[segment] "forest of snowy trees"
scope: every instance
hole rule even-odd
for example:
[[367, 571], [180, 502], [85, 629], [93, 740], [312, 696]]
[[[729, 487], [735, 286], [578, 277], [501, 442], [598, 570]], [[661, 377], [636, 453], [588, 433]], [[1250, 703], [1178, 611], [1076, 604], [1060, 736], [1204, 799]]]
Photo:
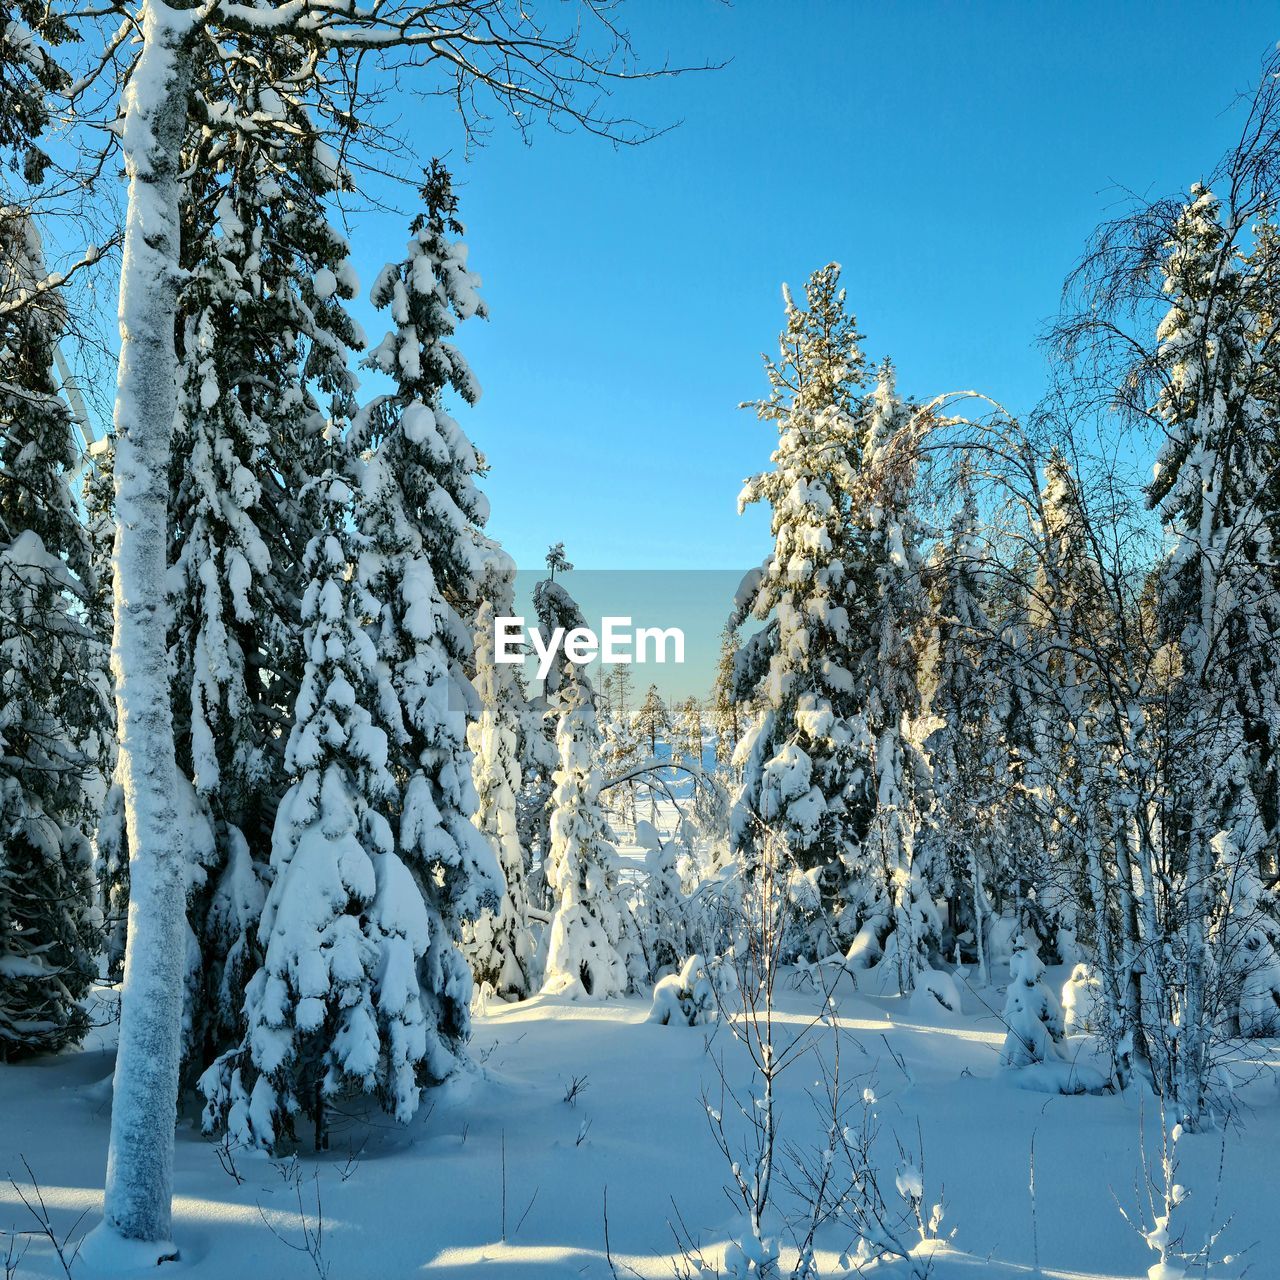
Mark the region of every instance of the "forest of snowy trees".
[[[371, 283], [358, 280], [338, 199], [391, 141], [377, 120], [380, 73], [456, 95], [463, 111], [503, 110], [635, 141], [594, 96], [615, 81], [646, 77], [609, 21], [556, 34], [506, 3], [335, 3], [55, 6], [19, 0], [0, 14], [0, 1064], [70, 1053], [92, 1030], [95, 989], [121, 992], [104, 1218], [81, 1251], [90, 1266], [171, 1257], [174, 1125], [185, 1117], [226, 1150], [325, 1152], [334, 1115], [353, 1099], [406, 1125], [440, 1086], [481, 1069], [469, 1047], [476, 1010], [543, 997], [596, 1002], [639, 997], [658, 1023], [745, 1019], [769, 1107], [778, 1059], [764, 1030], [777, 966], [849, 977], [858, 991], [958, 1013], [966, 986], [1000, 994], [1001, 1064], [1051, 1095], [1147, 1093], [1187, 1135], [1219, 1126], [1252, 1059], [1238, 1045], [1280, 1035], [1280, 66], [1270, 62], [1238, 146], [1178, 196], [1135, 206], [1100, 228], [1068, 282], [1049, 343], [1055, 380], [1035, 413], [1017, 418], [979, 388], [901, 389], [893, 362], [861, 330], [835, 262], [783, 295], [781, 331], [751, 409], [773, 452], [738, 500], [768, 509], [772, 543], [725, 612], [715, 687], [671, 703], [627, 665], [592, 670], [561, 655], [543, 681], [495, 658], [495, 620], [515, 612], [516, 564], [489, 532], [485, 453], [466, 428], [483, 376], [464, 356], [468, 323], [488, 314], [450, 167], [425, 155], [399, 244]], [[120, 329], [112, 427], [88, 448], [83, 406], [62, 370], [63, 343], [95, 349], [82, 280], [118, 286]], [[722, 1275], [777, 1274], [764, 1225], [774, 1134], [768, 1111], [753, 1179], [732, 1168], [750, 1222]], [[585, 625], [564, 545], [552, 545], [532, 600], [542, 635]], [[858, 1193], [864, 1256], [907, 1256], [878, 1199]], [[91, 227], [102, 234], [52, 271], [43, 245]], [[124, 169], [128, 194], [85, 212], [100, 175]], [[365, 291], [382, 327], [366, 335], [351, 308]], [[1137, 478], [1143, 448], [1159, 450], [1152, 479]], [[1044, 977], [1056, 965], [1072, 975], [1061, 998]]]

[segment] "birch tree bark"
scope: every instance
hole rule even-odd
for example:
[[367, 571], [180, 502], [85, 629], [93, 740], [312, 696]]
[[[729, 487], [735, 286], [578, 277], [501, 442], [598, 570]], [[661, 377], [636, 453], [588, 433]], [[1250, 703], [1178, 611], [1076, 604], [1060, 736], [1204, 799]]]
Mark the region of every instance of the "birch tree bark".
[[103, 1222], [86, 1242], [85, 1259], [97, 1267], [153, 1263], [176, 1254], [171, 1239], [173, 1135], [177, 1106], [185, 952], [185, 871], [175, 795], [176, 771], [166, 652], [167, 495], [171, 437], [177, 405], [174, 335], [179, 265], [179, 156], [185, 126], [188, 79], [185, 46], [192, 16], [154, 0], [143, 9], [142, 51], [123, 98], [123, 147], [129, 186], [119, 306], [121, 347], [115, 411], [116, 561], [112, 660], [119, 730], [119, 759], [130, 851], [130, 905]]

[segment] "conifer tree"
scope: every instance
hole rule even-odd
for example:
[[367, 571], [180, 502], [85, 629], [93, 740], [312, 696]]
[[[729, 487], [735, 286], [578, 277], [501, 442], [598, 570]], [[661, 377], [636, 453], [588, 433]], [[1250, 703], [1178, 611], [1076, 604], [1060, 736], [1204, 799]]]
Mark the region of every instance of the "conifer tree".
[[784, 290], [786, 320], [777, 361], [765, 360], [771, 395], [754, 406], [760, 418], [776, 424], [779, 436], [771, 470], [747, 481], [739, 506], [763, 500], [772, 508], [773, 552], [741, 586], [732, 627], [752, 615], [765, 625], [744, 644], [736, 662], [735, 698], [758, 703], [758, 718], [742, 742], [743, 785], [732, 816], [732, 845], [749, 873], [758, 863], [756, 847], [764, 830], [780, 841], [787, 863], [819, 876], [825, 913], [834, 917], [845, 878], [843, 858], [866, 834], [871, 804], [865, 786], [870, 746], [856, 683], [863, 664], [857, 616], [849, 606], [867, 592], [869, 583], [852, 581], [849, 568], [858, 558], [851, 540], [850, 501], [859, 445], [858, 414], [865, 366], [856, 326], [839, 283], [839, 266], [831, 263], [807, 281], [805, 310]]
[[467, 740], [467, 721], [478, 717], [479, 707], [465, 668], [474, 661], [472, 623], [488, 554], [480, 529], [488, 515], [488, 503], [475, 484], [484, 463], [444, 405], [447, 390], [472, 405], [480, 387], [450, 338], [459, 322], [483, 313], [478, 276], [469, 270], [450, 177], [443, 165], [433, 161], [422, 191], [424, 211], [414, 219], [405, 258], [382, 269], [370, 293], [375, 306], [389, 312], [393, 327], [370, 353], [367, 364], [393, 379], [395, 392], [376, 398], [353, 423], [353, 448], [366, 451], [359, 517], [365, 540], [359, 570], [361, 581], [379, 605], [373, 630], [380, 686], [374, 714], [386, 732], [399, 793], [387, 812], [398, 825], [398, 850], [419, 886], [430, 922], [428, 951], [418, 973], [428, 1022], [427, 1070], [432, 1081], [444, 1080], [461, 1064], [469, 1031], [470, 973], [460, 949], [464, 924], [501, 907], [502, 878], [494, 848], [472, 822], [478, 807]]
[[76, 459], [71, 417], [53, 378], [54, 348], [67, 320], [59, 290], [37, 290], [47, 277], [38, 231], [25, 212], [0, 207], [0, 563], [0, 1061], [50, 1051], [81, 1040], [89, 1022], [79, 1003], [95, 974], [96, 931], [92, 923], [88, 839], [93, 776], [100, 767], [109, 726], [100, 639], [86, 623], [95, 587], [87, 540], [67, 484]]
[[495, 662], [494, 617], [511, 615], [513, 565], [504, 572], [492, 568], [486, 579], [490, 586], [476, 616], [476, 692], [481, 705], [480, 719], [468, 726], [468, 739], [473, 755], [473, 774], [479, 802], [475, 823], [495, 846], [506, 886], [499, 909], [482, 911], [474, 924], [464, 927], [465, 949], [477, 981], [505, 999], [523, 999], [535, 991], [535, 947], [529, 924], [525, 858], [517, 827], [517, 798], [522, 787], [519, 739], [524, 727], [525, 700], [514, 665]]
[[397, 786], [388, 768], [388, 741], [367, 710], [377, 691], [374, 647], [360, 620], [378, 610], [355, 574], [349, 530], [352, 490], [333, 472], [319, 481], [322, 526], [308, 549], [306, 569], [311, 577], [303, 602], [306, 665], [285, 763], [295, 780], [277, 811], [272, 853], [272, 880], [258, 929], [264, 960], [247, 985], [245, 1012], [248, 1030], [245, 1048], [222, 1056], [201, 1078], [207, 1129], [225, 1121], [233, 1140], [270, 1149], [292, 1133], [297, 1113], [312, 1118], [317, 1150], [327, 1146], [326, 1103], [347, 1091], [373, 1094], [397, 1119], [408, 1120], [416, 1110], [422, 1074], [434, 1070], [417, 972], [429, 952], [432, 923], [383, 813]]
[[584, 679], [569, 679], [559, 692], [556, 713], [556, 743], [559, 759], [551, 808], [547, 881], [556, 902], [550, 926], [546, 971], [546, 989], [571, 996], [601, 999], [624, 994], [633, 980], [628, 966], [634, 969], [634, 942], [619, 896], [613, 842], [600, 799], [599, 733], [589, 684]]

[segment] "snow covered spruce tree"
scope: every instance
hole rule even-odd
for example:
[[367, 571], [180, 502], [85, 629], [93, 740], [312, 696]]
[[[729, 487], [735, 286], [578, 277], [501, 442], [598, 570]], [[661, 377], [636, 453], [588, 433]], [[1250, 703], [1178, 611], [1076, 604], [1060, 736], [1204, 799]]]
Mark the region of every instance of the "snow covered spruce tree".
[[302, 603], [306, 664], [286, 753], [286, 767], [295, 780], [277, 810], [271, 861], [272, 878], [258, 933], [265, 960], [248, 983], [245, 1006], [247, 1044], [221, 1058], [202, 1076], [207, 1129], [225, 1123], [233, 1140], [270, 1149], [291, 1136], [299, 1113], [312, 1119], [316, 1149], [326, 1147], [326, 1106], [330, 1099], [350, 1091], [372, 1094], [399, 1120], [411, 1118], [418, 1104], [420, 1072], [428, 1065], [428, 1030], [417, 973], [430, 948], [432, 923], [410, 872], [396, 850], [392, 829], [383, 814], [397, 788], [388, 766], [388, 741], [367, 709], [378, 696], [375, 649], [361, 619], [378, 611], [354, 571], [351, 489], [335, 472], [319, 481], [321, 529], [308, 548], [306, 570], [311, 577]]
[[464, 924], [500, 907], [503, 883], [494, 848], [472, 821], [478, 809], [466, 725], [481, 713], [464, 668], [474, 660], [472, 626], [485, 560], [495, 554], [478, 531], [488, 516], [488, 503], [475, 485], [482, 461], [444, 405], [443, 394], [450, 389], [470, 405], [480, 390], [462, 355], [449, 341], [457, 323], [482, 312], [478, 276], [468, 270], [449, 173], [433, 161], [422, 192], [425, 209], [413, 222], [405, 260], [384, 266], [370, 291], [374, 306], [389, 312], [393, 326], [368, 355], [367, 364], [392, 378], [396, 391], [376, 398], [362, 410], [352, 427], [352, 449], [365, 451], [359, 521], [365, 540], [359, 562], [360, 579], [378, 605], [372, 635], [378, 661], [379, 696], [373, 713], [385, 730], [400, 796], [391, 813], [398, 826], [398, 849], [418, 884], [429, 918], [429, 948], [418, 973], [428, 1026], [427, 1079], [442, 1082], [459, 1066], [470, 1027], [471, 974], [459, 948]]
[[1233, 971], [1236, 965], [1257, 963], [1257, 956], [1237, 946], [1232, 955], [1212, 944], [1231, 935], [1215, 923], [1222, 912], [1244, 901], [1258, 907], [1255, 895], [1232, 899], [1231, 882], [1260, 872], [1270, 840], [1265, 803], [1275, 749], [1280, 745], [1280, 708], [1273, 651], [1280, 632], [1280, 593], [1266, 553], [1280, 524], [1274, 475], [1277, 458], [1273, 426], [1255, 392], [1257, 359], [1251, 338], [1262, 322], [1251, 313], [1251, 283], [1235, 242], [1240, 227], [1224, 226], [1216, 197], [1198, 185], [1172, 228], [1164, 269], [1170, 308], [1160, 327], [1157, 360], [1163, 383], [1156, 408], [1168, 434], [1148, 493], [1174, 543], [1159, 576], [1157, 612], [1180, 675], [1175, 695], [1184, 729], [1168, 782], [1176, 812], [1166, 821], [1170, 836], [1182, 831], [1181, 921], [1167, 944], [1177, 948], [1179, 969], [1171, 996], [1178, 1010], [1167, 1060], [1180, 1117], [1189, 1128], [1199, 1124], [1209, 1102], [1212, 1026], [1227, 987], [1240, 992], [1246, 975]]
[[546, 879], [554, 898], [546, 965], [545, 990], [572, 996], [602, 999], [624, 994], [636, 979], [639, 958], [626, 906], [620, 900], [613, 842], [600, 797], [601, 776], [598, 761], [600, 738], [590, 685], [584, 677], [566, 679], [557, 695], [555, 738], [559, 761], [551, 802], [550, 841]]
[[940, 919], [932, 896], [942, 876], [928, 841], [917, 842], [920, 811], [929, 803], [919, 793], [928, 786], [928, 770], [917, 732], [920, 708], [918, 643], [927, 606], [922, 577], [921, 529], [913, 510], [916, 457], [912, 410], [896, 395], [892, 365], [883, 363], [866, 417], [864, 452], [854, 491], [854, 521], [861, 534], [858, 550], [845, 567], [873, 585], [866, 617], [870, 632], [860, 668], [862, 698], [861, 721], [871, 739], [871, 783], [874, 789], [874, 811], [864, 839], [853, 855], [848, 899], [854, 903], [860, 931], [849, 952], [856, 964], [878, 959], [904, 994], [914, 990], [916, 974], [927, 967], [940, 939]]
[[[143, 2], [135, 26], [139, 38], [122, 93], [120, 136], [128, 186], [120, 296], [121, 347], [115, 418], [117, 536], [114, 645], [122, 792], [130, 858], [130, 925], [104, 1217], [81, 1253], [94, 1264], [127, 1254], [134, 1261], [170, 1256], [173, 1121], [176, 1115], [185, 960], [185, 859], [175, 798], [177, 769], [167, 676], [166, 596], [167, 484], [178, 392], [175, 340], [181, 261], [182, 150], [191, 124], [204, 116], [198, 78], [207, 68], [234, 69], [236, 36], [252, 35], [295, 44], [317, 73], [305, 87], [321, 115], [377, 144], [378, 122], [352, 118], [350, 103], [365, 102], [360, 80], [408, 49], [418, 84], [453, 86], [464, 114], [485, 90], [523, 126], [532, 113], [583, 122], [610, 136], [625, 136], [626, 125], [598, 114], [594, 89], [626, 72], [614, 59], [627, 53], [608, 19], [592, 11], [587, 25], [537, 26], [522, 12], [485, 0], [470, 0], [443, 17], [436, 6], [406, 0], [337, 18], [331, 6], [308, 0], [280, 11]], [[591, 47], [593, 30], [601, 36], [603, 53]]]
[[539, 986], [535, 969], [535, 943], [530, 929], [526, 865], [517, 827], [517, 797], [521, 791], [520, 738], [524, 726], [526, 702], [515, 665], [495, 662], [495, 616], [511, 616], [513, 567], [508, 573], [492, 569], [486, 576], [485, 598], [476, 615], [475, 642], [477, 671], [474, 684], [481, 708], [479, 720], [468, 726], [468, 741], [474, 756], [473, 773], [479, 804], [475, 822], [496, 848], [505, 885], [499, 909], [484, 909], [473, 923], [464, 926], [465, 950], [477, 981], [504, 999], [524, 999]]
[[330, 225], [323, 203], [341, 177], [324, 159], [326, 146], [304, 103], [275, 86], [299, 77], [300, 53], [286, 43], [240, 37], [241, 73], [200, 86], [214, 126], [195, 130], [187, 148], [189, 179], [183, 202], [183, 254], [188, 273], [180, 299], [182, 391], [172, 482], [174, 713], [179, 773], [190, 779], [192, 797], [189, 904], [192, 961], [185, 1055], [196, 1073], [241, 1038], [244, 985], [259, 959], [254, 948], [276, 808], [287, 785], [279, 723], [289, 715], [301, 678], [301, 564], [315, 524], [316, 504], [303, 498], [324, 465], [325, 412], [317, 396], [327, 394], [347, 417], [355, 406], [347, 353], [364, 339], [344, 307], [357, 290], [346, 242]]
[[804, 309], [783, 289], [787, 325], [780, 336], [780, 358], [764, 362], [771, 395], [754, 405], [759, 417], [776, 424], [779, 436], [771, 470], [748, 481], [739, 499], [740, 507], [762, 500], [772, 507], [773, 553], [741, 585], [731, 626], [752, 615], [765, 625], [743, 643], [735, 661], [735, 699], [754, 700], [761, 710], [742, 742], [743, 782], [731, 819], [731, 841], [745, 872], [755, 873], [760, 839], [780, 841], [786, 866], [810, 879], [808, 937], [801, 945], [812, 956], [836, 946], [832, 923], [844, 905], [845, 859], [867, 834], [873, 804], [867, 784], [871, 748], [857, 684], [863, 668], [861, 620], [852, 614], [850, 602], [864, 599], [872, 584], [852, 581], [850, 567], [858, 562], [849, 514], [860, 443], [858, 415], [865, 365], [854, 318], [847, 310], [837, 264], [829, 264], [807, 280]]
[[980, 985], [986, 983], [989, 974], [986, 932], [992, 915], [991, 888], [1000, 857], [1001, 826], [997, 782], [1004, 752], [997, 718], [993, 713], [1001, 694], [1000, 650], [986, 606], [985, 559], [977, 501], [968, 468], [963, 465], [957, 477], [959, 499], [947, 536], [937, 544], [929, 566], [931, 598], [930, 621], [922, 643], [920, 691], [927, 704], [928, 735], [923, 743], [929, 759], [933, 802], [928, 814], [928, 830], [919, 836], [934, 843], [951, 891], [950, 925], [954, 937], [969, 932]]
[[[601, 794], [601, 734], [595, 710], [594, 695], [586, 669], [569, 661], [562, 648], [544, 683], [544, 723], [552, 728], [556, 763], [547, 811], [548, 841], [542, 872], [553, 909], [548, 934], [544, 990], [598, 1000], [623, 994], [646, 977], [628, 905], [623, 901], [616, 866], [616, 853]], [[544, 636], [583, 625], [582, 613], [566, 588], [552, 576], [534, 586], [535, 607]], [[552, 572], [564, 566], [562, 546], [553, 547], [547, 563]]]
[[0, 570], [0, 1061], [59, 1049], [82, 1039], [89, 1024], [80, 1002], [95, 974], [96, 931], [92, 922], [88, 833], [95, 779], [109, 730], [100, 638], [91, 630], [94, 583], [88, 544], [67, 483], [76, 458], [71, 416], [54, 379], [54, 349], [67, 319], [60, 290], [42, 287], [49, 279], [36, 226], [22, 209], [0, 206]]

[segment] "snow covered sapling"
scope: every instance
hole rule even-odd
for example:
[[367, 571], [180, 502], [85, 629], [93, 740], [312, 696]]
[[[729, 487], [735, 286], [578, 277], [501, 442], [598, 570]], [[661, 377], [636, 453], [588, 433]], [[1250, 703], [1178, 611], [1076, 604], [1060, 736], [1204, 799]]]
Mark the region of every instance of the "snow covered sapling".
[[731, 961], [717, 957], [708, 962], [701, 955], [693, 954], [684, 963], [678, 972], [664, 976], [655, 984], [651, 1009], [647, 1020], [662, 1025], [678, 1025], [699, 1026], [716, 1021], [722, 1009], [729, 1005], [736, 990], [737, 977]]
[[270, 1149], [290, 1135], [299, 1112], [313, 1119], [317, 1148], [326, 1146], [326, 1102], [347, 1090], [375, 1094], [386, 1110], [406, 1121], [416, 1109], [428, 1039], [416, 972], [431, 943], [426, 907], [397, 851], [390, 826], [380, 811], [394, 792], [385, 734], [373, 724], [366, 705], [374, 692], [374, 648], [360, 621], [377, 608], [354, 576], [346, 526], [351, 494], [344, 482], [332, 474], [321, 481], [327, 527], [312, 540], [306, 564], [311, 577], [303, 603], [307, 663], [285, 759], [296, 780], [278, 810], [272, 853], [273, 881], [263, 910], [259, 938], [265, 961], [247, 985], [245, 1013], [248, 1030], [245, 1051], [225, 1055], [202, 1076], [207, 1129], [224, 1119], [234, 1140]]
[[1045, 967], [1040, 958], [1034, 936], [1025, 934], [1018, 939], [1010, 968], [1010, 981], [1003, 1018], [1007, 1031], [1001, 1055], [1003, 1065], [1015, 1068], [1056, 1060], [1062, 1056], [1059, 1048], [1063, 1035], [1062, 1013], [1056, 998], [1043, 981]]

